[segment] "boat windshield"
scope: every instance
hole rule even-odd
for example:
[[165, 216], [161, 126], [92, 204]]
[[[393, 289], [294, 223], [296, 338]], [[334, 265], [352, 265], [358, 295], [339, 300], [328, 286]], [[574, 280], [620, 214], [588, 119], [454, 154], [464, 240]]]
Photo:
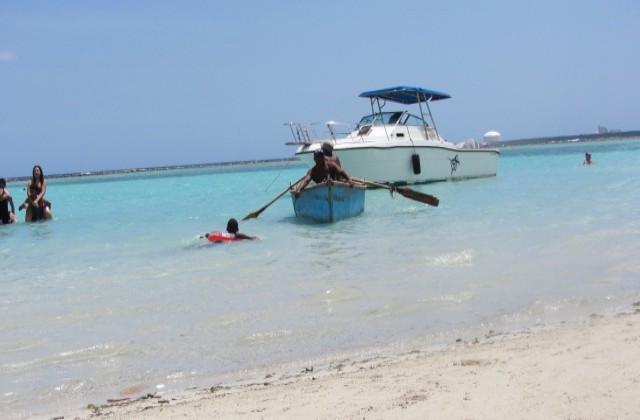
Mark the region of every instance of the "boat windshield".
[[383, 112], [365, 116], [360, 121], [358, 125], [360, 127], [368, 125], [373, 125], [377, 126], [384, 125], [395, 125], [422, 126], [426, 124], [423, 119], [411, 114], [400, 112]]

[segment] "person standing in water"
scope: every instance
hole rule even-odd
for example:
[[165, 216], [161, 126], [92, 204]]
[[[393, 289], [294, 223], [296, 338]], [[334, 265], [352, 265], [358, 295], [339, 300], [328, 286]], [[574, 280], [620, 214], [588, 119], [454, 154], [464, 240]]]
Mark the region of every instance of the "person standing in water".
[[48, 220], [52, 219], [51, 207], [51, 203], [44, 198], [46, 191], [47, 182], [44, 178], [42, 169], [39, 165], [33, 166], [32, 174], [32, 178], [29, 180], [27, 188], [27, 199], [19, 208], [20, 211], [26, 208], [25, 222], [33, 222], [41, 220]]
[[[15, 209], [11, 194], [9, 192], [6, 188], [6, 181], [4, 178], [0, 178], [0, 225], [4, 225], [17, 222], [17, 219], [15, 215]], [[9, 212], [9, 206], [11, 209]]]
[[591, 160], [591, 156], [590, 152], [587, 151], [585, 154], [585, 159], [583, 163], [583, 165], [589, 165], [593, 162]]

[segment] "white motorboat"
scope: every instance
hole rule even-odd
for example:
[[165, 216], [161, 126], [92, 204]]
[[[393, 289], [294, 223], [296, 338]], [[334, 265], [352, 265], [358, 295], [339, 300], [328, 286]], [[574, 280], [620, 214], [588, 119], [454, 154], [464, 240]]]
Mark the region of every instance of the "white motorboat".
[[[358, 96], [370, 98], [371, 114], [364, 116], [353, 130], [340, 134], [339, 123], [331, 122], [324, 123], [328, 129], [328, 138], [319, 139], [311, 125], [289, 123], [295, 141], [286, 144], [299, 146], [294, 154], [310, 166], [314, 166], [313, 153], [327, 140], [333, 145], [333, 154], [338, 157], [344, 170], [351, 176], [381, 183], [408, 184], [495, 176], [500, 152], [496, 149], [482, 148], [473, 140], [458, 144], [445, 141], [438, 132], [429, 106], [430, 102], [450, 98], [448, 94], [416, 87], [399, 86], [392, 88], [363, 92]], [[382, 111], [387, 102], [419, 106], [419, 116], [405, 111]], [[424, 113], [423, 103], [429, 113]]]

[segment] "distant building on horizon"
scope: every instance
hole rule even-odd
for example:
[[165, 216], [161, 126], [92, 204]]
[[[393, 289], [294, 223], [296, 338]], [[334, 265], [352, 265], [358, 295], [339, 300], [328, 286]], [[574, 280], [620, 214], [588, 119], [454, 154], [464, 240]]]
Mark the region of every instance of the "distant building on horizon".
[[620, 133], [621, 131], [622, 130], [618, 128], [614, 129], [609, 129], [606, 127], [605, 127], [598, 125], [597, 133], [599, 134], [616, 133]]

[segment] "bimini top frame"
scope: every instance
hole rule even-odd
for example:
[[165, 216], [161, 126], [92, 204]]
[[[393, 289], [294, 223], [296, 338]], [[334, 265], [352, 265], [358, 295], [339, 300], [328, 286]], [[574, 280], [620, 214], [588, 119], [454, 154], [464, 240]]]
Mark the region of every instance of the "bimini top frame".
[[[371, 104], [372, 114], [376, 114], [374, 107], [374, 102], [377, 103], [379, 113], [382, 114], [382, 107], [389, 101], [409, 105], [417, 103], [419, 105], [421, 117], [424, 123], [425, 134], [428, 129], [422, 107], [422, 103], [426, 104], [431, 122], [438, 138], [440, 138], [438, 131], [429, 106], [429, 102], [437, 100], [447, 99], [452, 97], [445, 93], [417, 87], [403, 86], [363, 92], [358, 97], [366, 97], [370, 99]], [[381, 98], [383, 101], [382, 105], [380, 102]]]

